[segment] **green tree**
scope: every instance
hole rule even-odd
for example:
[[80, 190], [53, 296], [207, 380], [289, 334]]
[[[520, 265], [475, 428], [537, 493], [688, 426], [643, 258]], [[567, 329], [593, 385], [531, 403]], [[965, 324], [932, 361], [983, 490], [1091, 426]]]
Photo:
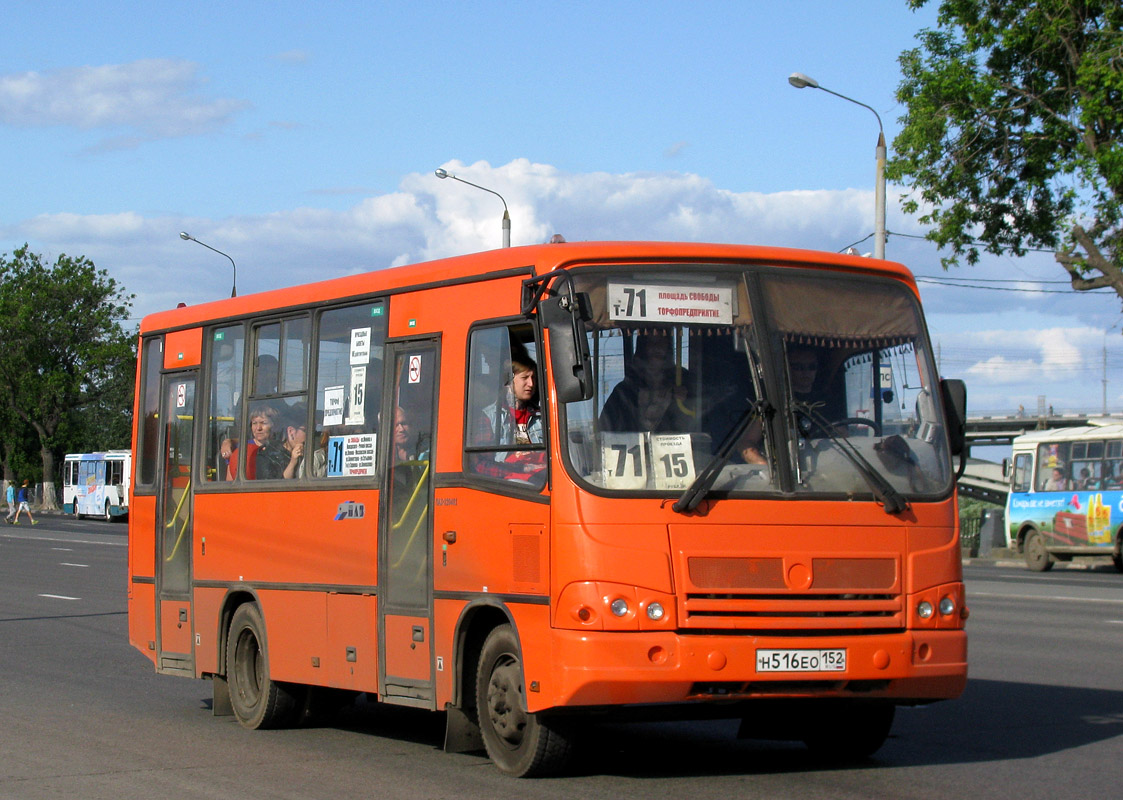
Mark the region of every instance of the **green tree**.
[[[916, 36], [922, 45], [899, 56], [903, 77], [896, 96], [907, 108], [886, 174], [895, 181], [911, 185], [915, 191], [906, 197], [905, 209], [931, 226], [928, 238], [951, 250], [945, 268], [963, 259], [976, 264], [980, 251], [1024, 253], [1029, 248], [1052, 249], [1078, 291], [1110, 286], [1123, 298], [1123, 205], [1123, 5], [1117, 0], [942, 0], [936, 30], [924, 29]], [[914, 10], [929, 0], [906, 0]]]
[[120, 326], [127, 318], [132, 298], [106, 273], [84, 257], [59, 256], [52, 265], [24, 246], [0, 261], [0, 400], [15, 417], [33, 428], [38, 440], [44, 488], [44, 507], [55, 508], [55, 455], [61, 447], [60, 429], [73, 424], [75, 416], [99, 407], [106, 398], [120, 403], [122, 383], [131, 386], [134, 337]]

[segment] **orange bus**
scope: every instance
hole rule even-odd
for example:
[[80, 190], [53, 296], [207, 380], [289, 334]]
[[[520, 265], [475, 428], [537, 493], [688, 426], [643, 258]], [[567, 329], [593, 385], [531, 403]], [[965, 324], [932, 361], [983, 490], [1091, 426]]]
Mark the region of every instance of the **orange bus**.
[[589, 717], [740, 717], [744, 736], [796, 739], [835, 757], [868, 756], [886, 740], [896, 707], [956, 697], [966, 682], [965, 602], [954, 487], [954, 455], [963, 460], [964, 384], [938, 377], [912, 275], [900, 264], [842, 255], [747, 246], [615, 242], [520, 247], [371, 272], [152, 314], [140, 330], [128, 566], [129, 639], [161, 672], [212, 681], [214, 711], [253, 729], [296, 724], [318, 703], [353, 694], [447, 714], [446, 750], [485, 751], [503, 772], [525, 777], [559, 770], [572, 753], [575, 729]]

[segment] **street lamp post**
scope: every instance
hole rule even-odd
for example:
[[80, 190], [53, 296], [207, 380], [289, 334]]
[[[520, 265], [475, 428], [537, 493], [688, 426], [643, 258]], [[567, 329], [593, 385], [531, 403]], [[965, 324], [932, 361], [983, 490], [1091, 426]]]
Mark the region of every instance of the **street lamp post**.
[[193, 241], [225, 257], [230, 260], [233, 268], [233, 281], [231, 297], [236, 297], [236, 265], [232, 257], [225, 253], [197, 239], [186, 232], [180, 232], [179, 237], [186, 241]]
[[879, 127], [879, 136], [875, 152], [876, 162], [875, 185], [875, 241], [874, 258], [885, 259], [886, 227], [886, 203], [885, 199], [886, 189], [884, 173], [887, 151], [882, 122], [880, 116], [873, 107], [822, 86], [818, 82], [806, 75], [796, 72], [789, 76], [788, 81], [794, 88], [816, 88], [868, 109], [876, 116]]
[[442, 168], [435, 169], [435, 175], [440, 179], [450, 178], [474, 187], [499, 197], [504, 207], [504, 212], [502, 220], [502, 246], [505, 248], [510, 247], [510, 242], [511, 222], [507, 205], [503, 197], [499, 193], [495, 191], [463, 179], [453, 174]]

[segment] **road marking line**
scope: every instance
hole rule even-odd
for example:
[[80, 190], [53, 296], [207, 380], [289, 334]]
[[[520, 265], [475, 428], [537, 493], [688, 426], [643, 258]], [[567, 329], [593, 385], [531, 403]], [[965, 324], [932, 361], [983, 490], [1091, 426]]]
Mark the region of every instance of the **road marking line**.
[[81, 598], [75, 597], [52, 594], [39, 594], [40, 597], [48, 598], [53, 599], [68, 600], [73, 601], [81, 600]]
[[66, 552], [72, 552], [74, 548], [72, 548], [55, 547], [51, 549], [55, 551]]
[[77, 567], [88, 568], [89, 565], [85, 564], [81, 564], [65, 562], [60, 562], [60, 565], [64, 566]]
[[1062, 602], [1100, 603], [1111, 604], [1123, 604], [1123, 598], [1118, 599], [1108, 598], [1084, 598], [1067, 596], [1045, 595], [1022, 595], [980, 592], [972, 592], [968, 586], [967, 593], [968, 602], [973, 598], [990, 598], [1008, 600], [1024, 600], [1035, 601], [1044, 600]]

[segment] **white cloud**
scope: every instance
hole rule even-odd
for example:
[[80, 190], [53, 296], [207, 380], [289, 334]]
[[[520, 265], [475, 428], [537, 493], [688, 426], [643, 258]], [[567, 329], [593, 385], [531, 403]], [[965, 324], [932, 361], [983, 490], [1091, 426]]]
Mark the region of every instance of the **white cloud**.
[[[147, 216], [134, 212], [101, 215], [47, 214], [0, 229], [0, 246], [7, 251], [25, 242], [52, 258], [60, 252], [87, 256], [136, 295], [135, 316], [183, 303], [194, 304], [229, 295], [232, 269], [224, 258], [178, 236], [181, 229], [227, 254], [237, 263], [239, 294], [500, 247], [503, 205], [494, 194], [425, 172], [406, 175], [394, 193], [365, 197], [343, 211], [310, 206], [266, 214], [215, 219]], [[500, 193], [510, 208], [514, 246], [544, 242], [556, 232], [570, 240], [666, 240], [737, 242], [836, 250], [868, 233], [872, 219], [872, 193], [859, 191], [730, 192], [697, 175], [670, 172], [634, 174], [568, 174], [548, 165], [519, 159], [503, 165], [446, 163], [447, 171]], [[942, 372], [968, 380], [970, 405], [975, 410], [1034, 408], [1043, 393], [1056, 408], [1098, 408], [1102, 389], [1102, 353], [1111, 323], [1092, 322], [1087, 313], [1089, 298], [970, 291], [925, 285], [923, 289], [933, 339], [940, 351]], [[930, 244], [891, 240], [891, 253], [920, 271], [938, 272], [938, 256]], [[1109, 399], [1116, 404], [1121, 384], [1110, 375]], [[990, 275], [1010, 267], [996, 261]]]
[[[503, 206], [497, 196], [453, 180], [438, 180], [431, 172], [405, 175], [397, 192], [363, 199], [345, 211], [306, 207], [256, 216], [240, 216], [220, 220], [150, 217], [133, 212], [107, 215], [43, 214], [0, 231], [0, 240], [16, 246], [30, 240], [36, 249], [84, 254], [120, 277], [137, 296], [137, 311], [152, 311], [166, 302], [168, 286], [178, 290], [180, 300], [193, 304], [221, 294], [228, 282], [222, 258], [178, 237], [183, 229], [237, 261], [240, 294], [317, 279], [500, 247]], [[510, 208], [513, 245], [541, 243], [557, 232], [571, 240], [673, 240], [762, 243], [836, 250], [863, 231], [873, 198], [853, 190], [835, 192], [733, 193], [695, 175], [670, 172], [635, 174], [566, 174], [551, 166], [518, 159], [502, 166], [450, 162], [444, 167], [460, 177], [500, 193]]]
[[129, 132], [115, 135], [102, 142], [101, 148], [132, 146], [141, 141], [199, 134], [221, 127], [249, 103], [233, 99], [209, 99], [200, 95], [205, 83], [200, 76], [198, 65], [188, 61], [165, 59], [146, 59], [123, 64], [77, 67], [41, 72], [0, 75], [0, 123], [23, 127], [68, 126], [83, 130], [118, 129]]

